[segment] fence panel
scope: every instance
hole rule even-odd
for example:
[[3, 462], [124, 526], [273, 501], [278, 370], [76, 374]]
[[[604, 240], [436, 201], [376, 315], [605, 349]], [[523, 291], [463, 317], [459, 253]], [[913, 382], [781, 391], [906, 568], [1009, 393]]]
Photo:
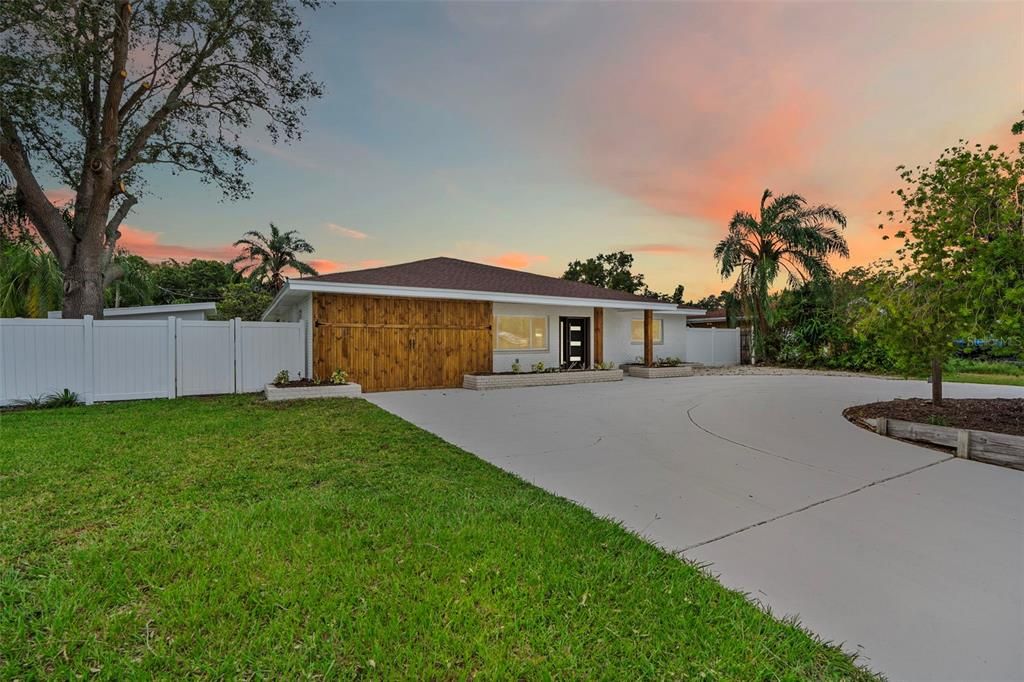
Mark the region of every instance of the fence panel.
[[93, 353], [94, 399], [100, 401], [142, 399], [160, 397], [174, 397], [175, 383], [173, 356], [175, 352], [173, 320], [159, 320], [113, 321], [93, 321]]
[[91, 320], [52, 320], [0, 319], [0, 404], [8, 404], [14, 401], [42, 396], [68, 388], [86, 398], [89, 391], [86, 357], [86, 329]]
[[689, 327], [687, 331], [686, 360], [690, 362], [696, 362], [708, 365], [732, 365], [740, 363], [740, 329], [704, 329]]
[[235, 393], [235, 323], [231, 321], [198, 321], [177, 319], [177, 396]]
[[261, 391], [282, 370], [287, 370], [294, 379], [305, 375], [305, 325], [300, 322], [291, 323], [261, 322], [239, 322], [237, 330], [236, 374], [237, 378], [236, 390], [241, 393]]

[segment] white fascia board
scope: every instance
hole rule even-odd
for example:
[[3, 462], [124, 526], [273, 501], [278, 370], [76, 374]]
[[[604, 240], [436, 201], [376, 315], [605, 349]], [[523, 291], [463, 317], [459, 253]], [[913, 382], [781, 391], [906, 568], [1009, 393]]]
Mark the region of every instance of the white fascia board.
[[[541, 305], [588, 307], [604, 307], [627, 310], [640, 310], [649, 309], [664, 313], [681, 311], [675, 304], [659, 302], [635, 302], [615, 300], [546, 296], [496, 292], [375, 285], [294, 280], [288, 282], [282, 294], [286, 291], [385, 296], [458, 300], [472, 300]], [[275, 300], [268, 312], [278, 304]]]
[[216, 310], [216, 302], [198, 302], [198, 303], [158, 305], [112, 308], [104, 308], [104, 317], [120, 316], [142, 314], [159, 314], [168, 313], [212, 310]]
[[285, 286], [281, 290], [274, 298], [271, 303], [261, 317], [261, 321], [265, 321], [283, 302], [300, 299], [305, 295], [309, 295], [299, 292], [293, 291], [290, 282], [286, 282]]

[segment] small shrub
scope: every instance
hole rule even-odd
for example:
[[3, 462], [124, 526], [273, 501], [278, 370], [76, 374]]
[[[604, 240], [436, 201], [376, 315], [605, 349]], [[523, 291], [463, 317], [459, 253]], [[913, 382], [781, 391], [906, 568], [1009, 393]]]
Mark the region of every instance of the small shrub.
[[78, 406], [82, 404], [79, 395], [67, 388], [61, 391], [49, 394], [42, 399], [40, 406], [44, 408], [58, 408]]
[[656, 364], [661, 366], [674, 367], [681, 365], [683, 362], [679, 357], [671, 357], [659, 358]]
[[512, 373], [517, 374], [521, 373], [522, 369], [520, 362], [517, 357], [513, 363], [512, 362], [511, 369]]
[[538, 373], [542, 373], [546, 371], [545, 364], [541, 361], [531, 365], [532, 372]]
[[24, 399], [20, 399], [12, 401], [12, 406], [25, 409], [41, 409], [46, 407], [45, 398], [42, 396], [37, 396]]
[[595, 363], [594, 367], [598, 370], [603, 370], [603, 371], [615, 369], [616, 365], [614, 362], [604, 361], [605, 362]]
[[277, 386], [283, 386], [289, 383], [290, 377], [288, 370], [283, 369], [278, 372], [274, 379], [272, 383]]
[[347, 372], [339, 368], [334, 371], [331, 375], [329, 380], [332, 385], [344, 385], [348, 383], [348, 377]]

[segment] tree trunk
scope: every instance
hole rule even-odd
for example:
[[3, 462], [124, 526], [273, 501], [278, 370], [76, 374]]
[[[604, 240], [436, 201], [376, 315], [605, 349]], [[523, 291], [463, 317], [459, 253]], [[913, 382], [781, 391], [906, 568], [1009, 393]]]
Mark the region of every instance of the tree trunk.
[[931, 365], [932, 404], [939, 405], [942, 403], [942, 368], [943, 362], [941, 358], [933, 358]]
[[89, 257], [83, 253], [83, 245], [79, 244], [70, 264], [63, 271], [64, 291], [62, 313], [63, 319], [80, 319], [85, 315], [91, 315], [96, 319], [103, 319], [104, 297], [103, 276], [99, 268], [99, 256]]

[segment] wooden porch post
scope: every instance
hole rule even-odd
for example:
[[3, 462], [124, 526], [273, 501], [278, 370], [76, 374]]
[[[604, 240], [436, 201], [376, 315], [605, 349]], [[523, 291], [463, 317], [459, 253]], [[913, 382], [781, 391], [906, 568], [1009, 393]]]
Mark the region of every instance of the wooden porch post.
[[654, 363], [653, 336], [653, 311], [650, 309], [644, 309], [643, 330], [644, 365], [648, 367], [652, 367]]
[[595, 307], [593, 313], [593, 346], [594, 356], [593, 360], [595, 364], [600, 364], [604, 362], [603, 349], [603, 308], [599, 307]]

